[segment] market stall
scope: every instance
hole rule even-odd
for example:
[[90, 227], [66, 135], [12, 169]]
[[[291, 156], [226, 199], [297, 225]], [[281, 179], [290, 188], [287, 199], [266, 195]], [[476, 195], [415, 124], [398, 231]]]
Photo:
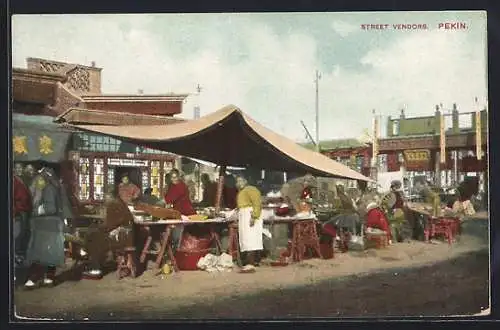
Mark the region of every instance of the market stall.
[[438, 235], [443, 235], [447, 240], [450, 245], [456, 237], [460, 234], [461, 222], [460, 217], [448, 208], [440, 205], [437, 209], [435, 206], [425, 203], [408, 202], [407, 206], [410, 212], [413, 212], [424, 216], [425, 220], [424, 227], [424, 237], [426, 242]]
[[[126, 141], [158, 150], [166, 151], [211, 162], [220, 165], [220, 171], [217, 189], [217, 195], [214, 215], [218, 216], [221, 210], [220, 205], [225, 172], [227, 166], [248, 167], [285, 171], [301, 174], [308, 173], [315, 176], [341, 178], [364, 181], [372, 181], [369, 178], [321, 154], [309, 150], [259, 124], [236, 107], [231, 105], [199, 119], [166, 127], [165, 125], [149, 125], [147, 130], [140, 126], [75, 125], [73, 127], [83, 130], [110, 136]], [[298, 235], [312, 230], [299, 230], [300, 224], [317, 220], [312, 214], [304, 218], [291, 216], [285, 221], [290, 221], [294, 228], [293, 232], [298, 234], [296, 240], [298, 249], [302, 249], [303, 244], [316, 246], [316, 242], [308, 243], [309, 235]], [[188, 222], [177, 219], [179, 225], [185, 226]]]

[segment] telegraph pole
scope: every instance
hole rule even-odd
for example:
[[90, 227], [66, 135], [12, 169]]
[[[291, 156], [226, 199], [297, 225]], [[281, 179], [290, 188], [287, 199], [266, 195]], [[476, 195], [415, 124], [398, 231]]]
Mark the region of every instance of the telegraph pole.
[[315, 103], [315, 109], [316, 129], [316, 148], [317, 152], [321, 151], [320, 147], [319, 128], [319, 80], [321, 79], [321, 75], [318, 70], [316, 70], [315, 75]]
[[199, 106], [200, 100], [199, 102], [201, 92], [203, 88], [199, 85], [201, 84], [197, 84], [196, 91], [197, 91], [196, 96], [196, 104], [194, 107], [194, 116], [193, 114], [194, 119], [196, 119], [200, 118], [200, 104]]

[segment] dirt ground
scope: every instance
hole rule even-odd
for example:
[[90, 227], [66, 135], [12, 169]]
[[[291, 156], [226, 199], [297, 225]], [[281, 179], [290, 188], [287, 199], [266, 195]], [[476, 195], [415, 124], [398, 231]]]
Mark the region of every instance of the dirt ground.
[[326, 260], [312, 259], [284, 267], [272, 267], [263, 265], [253, 274], [240, 274], [236, 272], [210, 273], [200, 271], [182, 272], [164, 277], [156, 276], [153, 269], [134, 279], [127, 278], [119, 281], [113, 272], [100, 281], [66, 281], [53, 288], [42, 288], [31, 291], [17, 289], [14, 293], [15, 312], [19, 316], [33, 318], [81, 319], [98, 320], [204, 318], [250, 318], [341, 317], [370, 316], [440, 316], [478, 313], [489, 306], [489, 262], [487, 246], [483, 240], [470, 236], [462, 236], [459, 241], [451, 246], [441, 242], [434, 244], [414, 241], [410, 243], [399, 243], [384, 249], [336, 254], [334, 259]]

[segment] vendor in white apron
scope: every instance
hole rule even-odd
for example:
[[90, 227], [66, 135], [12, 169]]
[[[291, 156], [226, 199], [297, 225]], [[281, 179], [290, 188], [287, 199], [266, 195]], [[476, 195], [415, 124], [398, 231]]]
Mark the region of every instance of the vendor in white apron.
[[261, 215], [262, 203], [261, 198], [261, 194], [256, 187], [248, 185], [246, 178], [239, 176], [237, 179], [236, 184], [239, 191], [237, 197], [238, 219], [238, 224], [239, 244], [241, 252], [245, 254], [246, 256], [245, 264], [242, 269], [242, 272], [254, 272], [257, 259], [257, 253], [261, 250], [263, 250], [263, 221]]

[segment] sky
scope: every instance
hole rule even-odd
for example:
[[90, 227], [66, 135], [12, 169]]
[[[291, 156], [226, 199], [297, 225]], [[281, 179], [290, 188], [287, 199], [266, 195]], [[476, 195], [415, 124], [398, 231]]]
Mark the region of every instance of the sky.
[[[144, 94], [191, 93], [185, 102], [182, 117], [193, 118], [193, 107], [199, 103], [202, 117], [228, 104], [233, 104], [265, 126], [298, 142], [307, 142], [302, 120], [315, 138], [315, 71], [319, 69], [319, 130], [320, 140], [348, 138], [360, 138], [367, 129], [371, 130], [373, 108], [381, 119], [381, 133], [384, 137], [387, 116], [398, 117], [403, 107], [408, 117], [432, 115], [436, 104], [443, 104], [443, 109], [450, 109], [455, 102], [460, 111], [473, 111], [475, 96], [484, 107], [487, 96], [486, 12], [371, 12], [367, 13], [277, 13], [229, 14], [15, 15], [12, 20], [12, 62], [14, 67], [26, 67], [26, 57], [35, 57], [87, 65], [93, 61], [102, 69], [102, 90], [103, 94], [120, 93], [128, 94], [143, 90]], [[468, 28], [457, 30], [438, 29], [438, 23], [463, 22]], [[393, 24], [427, 24], [427, 29], [394, 30]], [[362, 28], [361, 24], [389, 24], [389, 28], [382, 30]], [[198, 83], [203, 88], [199, 96], [195, 95]]]

